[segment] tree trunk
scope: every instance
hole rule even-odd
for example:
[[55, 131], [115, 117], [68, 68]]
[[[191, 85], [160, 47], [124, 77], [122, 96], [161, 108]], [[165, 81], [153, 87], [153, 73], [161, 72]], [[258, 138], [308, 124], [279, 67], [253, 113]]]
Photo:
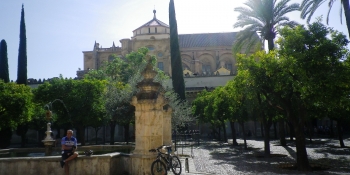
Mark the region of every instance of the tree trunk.
[[129, 142], [129, 124], [126, 124], [122, 127], [124, 127], [124, 140], [128, 146]]
[[268, 47], [269, 51], [273, 50], [274, 48], [274, 43], [273, 38], [269, 39], [268, 40]]
[[27, 124], [23, 124], [18, 126], [17, 125], [16, 134], [21, 137], [21, 148], [24, 148], [26, 143], [26, 134], [28, 130], [28, 126]]
[[[272, 124], [272, 121], [270, 120], [266, 121], [266, 119], [263, 120], [265, 133], [264, 142], [264, 152], [265, 156], [269, 156], [270, 154], [270, 143], [269, 145], [270, 137], [270, 128]], [[263, 118], [265, 118], [264, 116]]]
[[242, 128], [243, 137], [244, 141], [244, 149], [247, 149], [246, 134], [245, 131], [244, 122], [240, 122], [240, 124]]
[[311, 171], [311, 167], [310, 166], [306, 149], [305, 137], [304, 132], [304, 126], [305, 122], [304, 121], [305, 117], [306, 117], [303, 109], [300, 109], [303, 107], [299, 107], [299, 112], [299, 116], [289, 116], [290, 120], [292, 123], [294, 128], [296, 140], [296, 147], [297, 163], [297, 167], [299, 171]]
[[37, 131], [38, 133], [37, 143], [38, 147], [43, 147], [44, 145], [42, 141], [45, 137], [45, 133], [46, 129], [40, 129]]
[[308, 130], [307, 128], [308, 132], [309, 138], [309, 143], [312, 144], [313, 143], [312, 139], [313, 133], [313, 129], [311, 121], [309, 122], [307, 122], [307, 126]]
[[115, 140], [114, 142], [115, 132], [116, 122], [114, 121], [110, 121], [109, 125], [110, 123], [110, 145], [114, 145], [114, 144]]
[[299, 171], [310, 171], [311, 169], [310, 165], [309, 164], [306, 148], [304, 132], [303, 131], [303, 124], [298, 124], [300, 125], [294, 124], [297, 126], [294, 126], [296, 137], [296, 150], [297, 158], [297, 166]]
[[4, 149], [11, 145], [12, 132], [11, 128], [2, 128], [0, 131], [1, 142], [0, 143], [0, 149]]
[[334, 138], [334, 133], [333, 124], [333, 120], [330, 120], [330, 127], [329, 125], [330, 133], [330, 138]]
[[76, 136], [79, 143], [80, 141], [81, 145], [81, 146], [85, 146], [86, 142], [85, 141], [85, 127], [81, 125], [80, 126], [78, 125], [74, 125], [78, 127], [76, 127], [77, 132]]
[[253, 134], [256, 138], [257, 134], [257, 128], [256, 124], [257, 126], [255, 119], [254, 122], [254, 134]]
[[277, 131], [277, 127], [276, 129], [277, 122], [273, 122], [274, 131], [274, 135], [275, 139], [278, 139], [278, 137], [277, 134], [278, 136]]
[[350, 13], [349, 0], [343, 0], [342, 2], [345, 15], [347, 27], [348, 29], [348, 34], [349, 36], [347, 37], [350, 37]]
[[284, 122], [285, 121], [281, 120], [277, 123], [279, 124], [279, 128], [280, 142], [281, 146], [286, 146], [286, 144], [285, 131]]
[[261, 122], [261, 136], [264, 137], [264, 131], [263, 122]]
[[291, 141], [295, 140], [293, 138], [295, 134], [294, 129], [294, 127], [292, 123], [290, 122], [288, 122], [288, 124], [290, 131], [290, 135], [289, 133], [290, 137], [290, 141]]
[[102, 128], [100, 127], [96, 127], [95, 129], [94, 127], [95, 133], [95, 145], [98, 145], [98, 136], [97, 138], [98, 134], [98, 131]]
[[230, 121], [231, 129], [233, 144], [233, 146], [237, 146], [238, 144], [236, 138], [236, 132], [234, 126], [234, 124], [235, 122]]
[[345, 148], [345, 145], [343, 139], [343, 134], [341, 120], [337, 120], [337, 125], [338, 137], [340, 145], [341, 148]]
[[103, 143], [101, 144], [105, 145], [106, 141], [106, 126], [104, 123], [103, 130]]
[[228, 142], [227, 138], [226, 127], [225, 123], [223, 120], [222, 125], [224, 136], [224, 143], [227, 143]]

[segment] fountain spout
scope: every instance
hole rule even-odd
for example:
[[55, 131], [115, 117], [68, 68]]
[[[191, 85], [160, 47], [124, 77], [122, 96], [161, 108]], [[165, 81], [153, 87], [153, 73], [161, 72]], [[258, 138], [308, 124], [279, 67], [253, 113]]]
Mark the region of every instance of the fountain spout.
[[45, 156], [51, 156], [53, 146], [56, 141], [51, 137], [52, 132], [51, 129], [51, 125], [50, 121], [52, 120], [52, 111], [49, 109], [52, 109], [52, 103], [56, 101], [59, 101], [64, 105], [63, 101], [59, 99], [55, 99], [55, 100], [45, 105], [45, 107], [47, 107], [46, 115], [46, 119], [48, 123], [47, 124], [46, 136], [44, 140], [42, 140], [45, 146]]

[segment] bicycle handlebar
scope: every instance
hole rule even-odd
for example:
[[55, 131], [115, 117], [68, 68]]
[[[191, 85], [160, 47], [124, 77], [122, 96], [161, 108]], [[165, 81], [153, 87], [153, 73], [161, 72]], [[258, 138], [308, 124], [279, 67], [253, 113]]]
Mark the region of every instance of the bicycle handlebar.
[[163, 145], [155, 149], [150, 149], [149, 152], [161, 152], [158, 150], [165, 148], [167, 148], [169, 154], [169, 151], [170, 153], [169, 148], [171, 151], [172, 146], [170, 146], [172, 145], [168, 146]]

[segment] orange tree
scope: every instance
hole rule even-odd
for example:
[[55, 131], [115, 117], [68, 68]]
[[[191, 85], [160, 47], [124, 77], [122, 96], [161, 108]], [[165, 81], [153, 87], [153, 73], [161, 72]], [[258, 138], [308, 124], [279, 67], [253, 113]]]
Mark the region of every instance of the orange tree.
[[33, 95], [29, 86], [21, 85], [13, 83], [6, 83], [2, 80], [0, 80], [0, 121], [1, 119], [0, 126], [0, 134], [3, 139], [0, 145], [1, 148], [5, 148], [10, 145], [10, 141], [12, 134], [12, 130], [16, 128], [18, 125], [26, 123], [32, 120], [34, 105], [32, 101]]
[[249, 56], [243, 55], [238, 55], [238, 75], [235, 79], [235, 88], [242, 92], [237, 94], [245, 94], [245, 99], [250, 100], [249, 105], [248, 109], [253, 109], [251, 113], [259, 120], [263, 123], [265, 132], [264, 139], [264, 152], [266, 156], [270, 156], [270, 135], [269, 135], [272, 122], [277, 120], [280, 114], [274, 109], [272, 107], [276, 102], [276, 98], [273, 97], [271, 93], [275, 85], [279, 80], [276, 80], [274, 76], [271, 76], [271, 74], [277, 66], [275, 59], [276, 59], [275, 53], [276, 52], [272, 51], [267, 54], [263, 51], [261, 51], [256, 53]]
[[107, 118], [104, 106], [105, 102], [103, 96], [106, 90], [106, 82], [99, 80], [89, 80], [85, 79], [81, 80], [65, 79], [61, 77], [52, 80], [41, 85], [36, 89], [34, 91], [35, 99], [36, 103], [41, 104], [43, 107], [48, 105], [57, 117], [54, 123], [66, 129], [73, 127], [77, 129], [77, 138], [82, 145], [85, 145], [85, 127], [97, 124], [102, 125], [106, 122]]

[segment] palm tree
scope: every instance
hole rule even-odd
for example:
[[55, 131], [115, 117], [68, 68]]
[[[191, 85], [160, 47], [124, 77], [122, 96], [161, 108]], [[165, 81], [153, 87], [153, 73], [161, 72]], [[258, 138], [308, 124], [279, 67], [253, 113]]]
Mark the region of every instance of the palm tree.
[[233, 10], [239, 12], [238, 21], [234, 24], [234, 28], [241, 27], [245, 27], [238, 35], [234, 44], [233, 50], [236, 51], [240, 50], [244, 46], [250, 48], [251, 44], [257, 41], [257, 37], [253, 37], [259, 33], [264, 42], [266, 39], [268, 42], [268, 49], [273, 51], [274, 47], [274, 40], [277, 33], [276, 28], [279, 26], [288, 26], [292, 27], [298, 24], [297, 23], [289, 20], [289, 18], [285, 16], [288, 13], [299, 9], [299, 3], [294, 3], [288, 6], [287, 3], [291, 0], [282, 0], [277, 3], [277, 0], [248, 0], [244, 4], [248, 7], [238, 7]]
[[[319, 6], [320, 6], [327, 0], [303, 0], [300, 7], [301, 13], [301, 18], [303, 19], [307, 18], [307, 19], [308, 24], [312, 16]], [[345, 15], [348, 31], [349, 37], [350, 35], [350, 13], [349, 0], [340, 0], [341, 5], [343, 6]], [[334, 3], [337, 0], [329, 0], [328, 7], [329, 5], [329, 9], [327, 15], [327, 25], [329, 20], [329, 15]], [[342, 8], [340, 5], [340, 20], [342, 24]]]

